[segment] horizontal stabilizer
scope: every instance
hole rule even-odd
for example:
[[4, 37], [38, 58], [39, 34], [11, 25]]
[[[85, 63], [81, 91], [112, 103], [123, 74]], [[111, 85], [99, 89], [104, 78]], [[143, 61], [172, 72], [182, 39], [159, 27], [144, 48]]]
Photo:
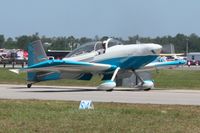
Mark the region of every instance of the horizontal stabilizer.
[[96, 63], [82, 62], [77, 61], [59, 60], [48, 60], [41, 62], [25, 68], [21, 71], [32, 72], [59, 72], [63, 71], [74, 72], [79, 72], [83, 73], [94, 72], [111, 71], [115, 70], [116, 68], [116, 66], [105, 64]]

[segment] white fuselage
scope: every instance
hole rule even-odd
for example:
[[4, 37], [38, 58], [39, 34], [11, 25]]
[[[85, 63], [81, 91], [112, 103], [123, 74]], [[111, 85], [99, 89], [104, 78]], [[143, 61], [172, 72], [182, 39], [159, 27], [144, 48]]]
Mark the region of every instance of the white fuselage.
[[161, 46], [157, 44], [150, 43], [148, 44], [138, 44], [120, 45], [116, 45], [112, 47], [106, 49], [105, 53], [101, 54], [97, 51], [93, 51], [89, 53], [84, 53], [80, 55], [62, 59], [64, 60], [68, 60], [83, 61], [99, 63], [115, 65], [118, 66], [123, 69], [136, 69], [141, 67], [155, 60], [160, 53], [162, 47]]

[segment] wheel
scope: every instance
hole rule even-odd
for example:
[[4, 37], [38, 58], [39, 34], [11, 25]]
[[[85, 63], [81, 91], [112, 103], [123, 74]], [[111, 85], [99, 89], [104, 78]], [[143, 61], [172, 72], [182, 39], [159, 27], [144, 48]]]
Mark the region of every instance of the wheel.
[[31, 88], [32, 84], [27, 84], [27, 88]]
[[144, 89], [144, 91], [148, 91], [152, 89], [150, 88], [146, 88], [148, 89]]
[[110, 92], [114, 90], [115, 89], [110, 89], [105, 91]]

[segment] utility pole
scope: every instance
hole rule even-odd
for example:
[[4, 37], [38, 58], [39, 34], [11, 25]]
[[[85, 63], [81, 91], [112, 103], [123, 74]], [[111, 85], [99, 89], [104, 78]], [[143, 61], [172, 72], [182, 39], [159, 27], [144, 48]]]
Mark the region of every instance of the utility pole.
[[188, 43], [189, 39], [187, 37], [186, 42], [187, 40], [186, 45], [186, 56], [187, 56], [189, 51], [188, 48]]

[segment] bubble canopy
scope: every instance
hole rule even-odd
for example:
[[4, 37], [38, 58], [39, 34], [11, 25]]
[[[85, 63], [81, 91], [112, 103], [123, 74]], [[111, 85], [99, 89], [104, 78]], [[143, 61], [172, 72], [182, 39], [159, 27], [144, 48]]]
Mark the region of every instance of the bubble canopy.
[[77, 48], [67, 55], [66, 57], [72, 57], [83, 54], [92, 52], [93, 51], [97, 51], [101, 49], [109, 48], [117, 45], [122, 45], [122, 43], [117, 40], [110, 38], [108, 40], [104, 41], [90, 42], [82, 45]]

